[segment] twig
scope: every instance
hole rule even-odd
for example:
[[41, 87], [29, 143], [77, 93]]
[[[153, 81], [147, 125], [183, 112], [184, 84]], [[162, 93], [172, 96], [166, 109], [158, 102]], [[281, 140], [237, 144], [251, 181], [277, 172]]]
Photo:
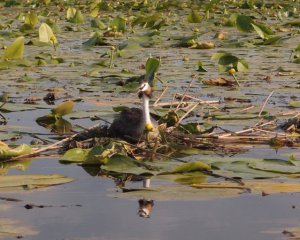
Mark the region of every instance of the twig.
[[275, 122], [273, 121], [269, 121], [269, 122], [262, 124], [258, 125], [260, 126], [254, 127], [253, 127], [239, 131], [230, 133], [228, 135], [228, 133], [221, 135], [215, 135], [218, 136], [219, 138], [228, 137], [233, 135], [237, 135], [240, 134], [254, 131], [256, 128], [261, 127], [272, 124], [273, 123]]
[[259, 113], [258, 117], [261, 117], [261, 115], [269, 99], [272, 95], [274, 92], [274, 90], [273, 90], [266, 99]]
[[[185, 95], [185, 97], [187, 97], [191, 99], [196, 100], [202, 104], [206, 104], [214, 108], [215, 109], [219, 110], [219, 108], [215, 106], [212, 106], [211, 103], [219, 103], [219, 101], [205, 101], [199, 98], [194, 97], [189, 95]], [[183, 94], [177, 93], [175, 94], [182, 97], [183, 97]]]
[[163, 91], [161, 94], [156, 100], [153, 104], [153, 106], [157, 106], [156, 105], [161, 99], [163, 95], [164, 95], [168, 88], [168, 85]]
[[182, 97], [181, 100], [177, 106], [175, 110], [175, 114], [177, 112], [180, 106], [183, 102], [187, 92], [190, 88], [195, 79], [196, 78], [192, 78], [192, 79], [189, 84], [187, 88], [185, 90], [185, 92], [184, 92]]
[[[174, 101], [170, 102], [166, 102], [158, 103], [154, 106], [157, 107], [171, 107], [180, 105], [182, 104], [181, 100], [179, 103], [179, 101], [175, 102]], [[195, 103], [200, 104], [218, 104], [221, 102], [217, 101], [200, 101], [198, 102], [194, 101], [191, 101], [187, 102], [183, 102], [186, 104], [197, 104]]]
[[176, 124], [175, 127], [177, 127], [189, 113], [193, 111], [200, 103], [197, 103], [187, 111], [179, 120]]
[[[76, 133], [71, 136], [54, 143], [50, 145], [40, 148], [36, 150], [31, 153], [22, 155], [9, 159], [9, 161], [13, 161], [21, 159], [26, 158], [32, 157], [40, 153], [45, 152], [51, 150], [57, 149], [62, 144], [71, 140], [80, 134], [81, 133]], [[98, 126], [100, 124], [96, 124], [98, 125], [95, 125], [88, 129], [90, 130]]]

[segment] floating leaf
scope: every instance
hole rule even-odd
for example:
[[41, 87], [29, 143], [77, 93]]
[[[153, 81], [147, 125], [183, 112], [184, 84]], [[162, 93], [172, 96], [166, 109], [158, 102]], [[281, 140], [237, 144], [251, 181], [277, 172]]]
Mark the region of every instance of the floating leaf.
[[230, 80], [224, 79], [226, 78], [218, 78], [214, 79], [202, 80], [202, 82], [204, 85], [217, 86], [234, 86], [235, 84], [235, 82]]
[[40, 188], [63, 184], [71, 182], [75, 180], [76, 179], [66, 177], [62, 175], [56, 174], [53, 174], [49, 175], [20, 175], [4, 176], [0, 176], [0, 191], [6, 191], [19, 189], [20, 190], [28, 190], [36, 188]]
[[202, 21], [202, 17], [195, 11], [192, 11], [190, 15], [187, 16], [187, 21], [190, 23], [200, 23]]
[[300, 101], [290, 101], [289, 104], [290, 107], [296, 108], [300, 108]]
[[61, 157], [60, 162], [65, 163], [82, 162], [84, 162], [87, 156], [89, 150], [88, 149], [74, 148], [69, 150]]
[[10, 45], [5, 49], [4, 56], [5, 59], [22, 59], [24, 54], [24, 37], [19, 37]]

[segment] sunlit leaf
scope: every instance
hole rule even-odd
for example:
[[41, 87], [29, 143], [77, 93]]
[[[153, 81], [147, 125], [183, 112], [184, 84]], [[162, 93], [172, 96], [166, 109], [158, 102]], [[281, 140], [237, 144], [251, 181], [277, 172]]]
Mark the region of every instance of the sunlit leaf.
[[44, 42], [46, 43], [51, 42], [57, 43], [57, 40], [50, 26], [47, 25], [49, 24], [43, 23], [42, 23], [39, 29], [39, 41]]
[[73, 18], [75, 15], [77, 10], [75, 8], [71, 7], [70, 6], [67, 10], [67, 13], [66, 18], [69, 19]]
[[22, 59], [24, 54], [24, 37], [20, 37], [16, 39], [12, 44], [8, 46], [4, 53], [4, 58], [7, 59]]
[[33, 150], [29, 145], [25, 144], [22, 144], [14, 148], [10, 148], [9, 146], [5, 145], [0, 145], [0, 160], [7, 159], [14, 157], [16, 157], [22, 155], [28, 154], [32, 152], [33, 152]]
[[175, 168], [170, 172], [175, 173], [184, 173], [200, 171], [206, 170], [210, 170], [211, 168], [208, 164], [201, 162], [197, 161], [199, 162], [193, 162], [185, 163]]
[[88, 149], [74, 148], [69, 150], [61, 157], [60, 161], [64, 163], [82, 162], [84, 162], [86, 157], [87, 157]]
[[60, 104], [60, 105], [55, 108], [51, 110], [52, 114], [59, 118], [60, 117], [61, 117], [70, 113], [73, 111], [74, 103], [73, 101], [67, 101]]
[[26, 24], [32, 27], [33, 29], [38, 23], [38, 18], [36, 14], [32, 12], [30, 12], [30, 13], [26, 15], [25, 20], [25, 24]]

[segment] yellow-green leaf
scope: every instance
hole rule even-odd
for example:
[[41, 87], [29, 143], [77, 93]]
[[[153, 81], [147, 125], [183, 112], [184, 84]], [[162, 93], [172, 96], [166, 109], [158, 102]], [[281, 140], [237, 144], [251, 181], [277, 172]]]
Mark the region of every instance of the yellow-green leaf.
[[68, 114], [72, 112], [74, 106], [74, 102], [72, 101], [67, 101], [62, 103], [57, 107], [51, 110], [52, 114], [56, 116], [57, 117], [61, 117]]
[[57, 43], [57, 40], [51, 28], [48, 24], [44, 23], [42, 23], [39, 29], [39, 41], [44, 42], [46, 43], [51, 42]]
[[174, 173], [183, 173], [199, 171], [205, 170], [209, 170], [212, 168], [207, 164], [199, 161], [197, 162], [193, 162], [185, 163], [175, 168], [170, 172]]
[[6, 145], [1, 145], [0, 148], [0, 160], [6, 159], [19, 156], [22, 155], [31, 153], [33, 150], [30, 146], [25, 144], [22, 144], [15, 148], [10, 148]]
[[8, 46], [4, 53], [4, 58], [7, 59], [22, 59], [24, 54], [24, 37], [20, 36], [22, 37], [17, 38], [12, 44]]

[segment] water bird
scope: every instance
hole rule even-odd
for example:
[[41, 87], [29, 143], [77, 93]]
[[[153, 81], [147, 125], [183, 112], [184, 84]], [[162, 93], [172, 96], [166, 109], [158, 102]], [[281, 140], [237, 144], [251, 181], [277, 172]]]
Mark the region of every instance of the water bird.
[[138, 89], [138, 98], [142, 99], [143, 105], [142, 109], [133, 107], [134, 108], [125, 108], [120, 114], [113, 122], [109, 128], [108, 133], [109, 137], [117, 138], [121, 138], [129, 142], [133, 143], [137, 143], [143, 137], [145, 132], [158, 132], [157, 129], [156, 122], [152, 119], [150, 115], [149, 102], [152, 95], [152, 89], [150, 85], [147, 81], [142, 81]]

